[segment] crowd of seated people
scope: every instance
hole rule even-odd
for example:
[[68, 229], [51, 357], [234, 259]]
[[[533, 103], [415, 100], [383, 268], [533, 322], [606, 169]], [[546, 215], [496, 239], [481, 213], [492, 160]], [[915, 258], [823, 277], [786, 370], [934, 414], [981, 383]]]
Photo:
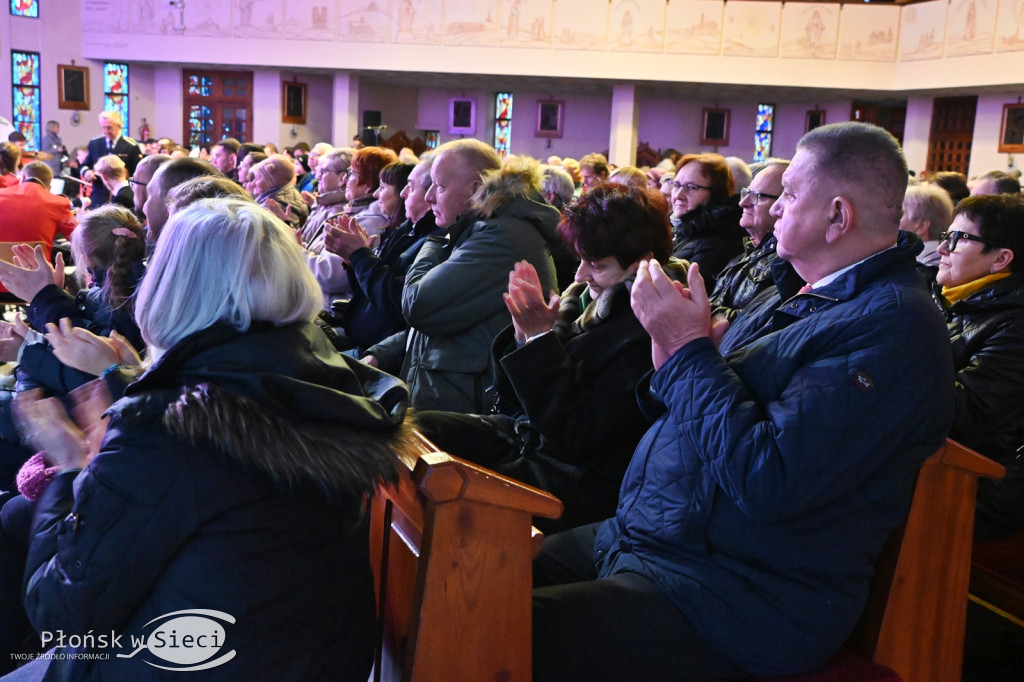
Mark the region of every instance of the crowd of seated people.
[[[1006, 536], [1024, 523], [1016, 372], [1021, 289], [1013, 263], [1024, 206], [1015, 178], [992, 172], [973, 181], [943, 173], [912, 186], [897, 142], [881, 129], [862, 124], [825, 125], [801, 139], [794, 159], [751, 164], [709, 153], [678, 155], [656, 168], [614, 167], [598, 152], [573, 158], [503, 158], [479, 140], [454, 140], [417, 159], [385, 148], [298, 144], [285, 150], [227, 139], [191, 155], [168, 138], [136, 154], [108, 111], [85, 167], [111, 198], [80, 210], [71, 245], [81, 292], [66, 291], [62, 261], [44, 247], [15, 247], [13, 263], [0, 263], [0, 282], [30, 307], [0, 330], [0, 358], [17, 367], [18, 383], [0, 405], [0, 441], [9, 445], [0, 503], [0, 671], [15, 667], [8, 653], [38, 650], [41, 630], [140, 632], [153, 617], [190, 608], [234, 614], [230, 678], [367, 679], [373, 628], [373, 598], [359, 500], [394, 475], [395, 453], [414, 422], [443, 449], [558, 495], [566, 507], [561, 520], [535, 522], [549, 535], [535, 564], [534, 663], [535, 679], [699, 679], [802, 673], [827, 662], [858, 618], [880, 547], [905, 514], [917, 468], [947, 434], [1009, 466], [1007, 479], [979, 487], [978, 539]], [[49, 679], [143, 676], [139, 659], [50, 662]], [[82, 386], [113, 404], [106, 425], [82, 421]], [[18, 672], [41, 677], [45, 660]]]

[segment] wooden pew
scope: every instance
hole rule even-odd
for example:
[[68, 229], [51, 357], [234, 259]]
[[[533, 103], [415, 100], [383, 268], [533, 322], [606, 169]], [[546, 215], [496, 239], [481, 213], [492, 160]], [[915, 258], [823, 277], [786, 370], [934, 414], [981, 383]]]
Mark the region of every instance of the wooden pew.
[[1018, 625], [1024, 628], [1024, 531], [1019, 531], [1006, 539], [975, 544], [973, 549], [970, 588], [970, 596], [971, 600]]
[[771, 679], [775, 682], [861, 682], [869, 680], [891, 680], [886, 667], [905, 682], [957, 682], [961, 675], [977, 483], [978, 476], [1001, 478], [1005, 468], [948, 438], [945, 445], [927, 460], [920, 471], [907, 521], [890, 537], [879, 560], [866, 609], [846, 648], [824, 669], [810, 675]]
[[531, 639], [532, 560], [542, 538], [532, 527], [532, 517], [557, 518], [562, 512], [562, 503], [551, 495], [443, 453], [422, 437], [406, 458], [398, 485], [383, 487], [369, 504], [371, 554], [378, 597], [379, 630], [373, 681], [475, 680], [530, 680], [532, 672]]

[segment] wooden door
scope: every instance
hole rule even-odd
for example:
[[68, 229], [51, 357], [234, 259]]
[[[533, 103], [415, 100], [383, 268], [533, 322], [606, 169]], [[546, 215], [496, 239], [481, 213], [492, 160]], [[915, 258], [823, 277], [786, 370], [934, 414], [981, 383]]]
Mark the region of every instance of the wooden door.
[[940, 171], [955, 171], [967, 175], [969, 165], [977, 102], [977, 96], [936, 98], [934, 101], [931, 130], [929, 140], [926, 170], [935, 172]]
[[184, 74], [184, 127], [183, 138], [185, 146], [192, 147], [205, 143], [215, 142], [230, 136], [242, 142], [251, 141], [252, 113], [252, 72], [233, 72], [186, 70]]

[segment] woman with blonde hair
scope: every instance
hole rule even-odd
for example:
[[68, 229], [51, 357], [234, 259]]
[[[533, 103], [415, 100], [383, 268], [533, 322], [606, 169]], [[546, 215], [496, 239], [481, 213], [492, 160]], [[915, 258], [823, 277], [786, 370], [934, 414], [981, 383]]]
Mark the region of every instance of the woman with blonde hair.
[[207, 665], [223, 679], [366, 680], [371, 669], [375, 623], [373, 582], [361, 509], [364, 496], [395, 475], [396, 451], [407, 434], [404, 423], [409, 391], [399, 381], [337, 353], [312, 320], [319, 308], [319, 290], [292, 232], [263, 208], [233, 199], [202, 200], [173, 215], [163, 231], [137, 298], [137, 321], [151, 351], [145, 371], [107, 412], [110, 421], [101, 444], [91, 443], [58, 402], [44, 400], [23, 405], [25, 428], [59, 471], [40, 500], [26, 568], [25, 608], [38, 631], [107, 632], [124, 638], [120, 650], [92, 648], [90, 639], [50, 664], [53, 679], [101, 678], [152, 679], [151, 661], [164, 667], [177, 664], [131, 648], [133, 639], [149, 637], [170, 616], [187, 612], [224, 638], [208, 647]]

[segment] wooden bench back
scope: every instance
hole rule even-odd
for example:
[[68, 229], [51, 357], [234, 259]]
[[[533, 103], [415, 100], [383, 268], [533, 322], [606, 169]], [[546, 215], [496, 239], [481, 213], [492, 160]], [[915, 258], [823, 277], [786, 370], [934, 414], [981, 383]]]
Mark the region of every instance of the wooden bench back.
[[889, 540], [877, 566], [868, 605], [857, 629], [847, 645], [857, 653], [892, 669], [908, 682], [948, 682], [959, 680], [961, 672], [977, 483], [978, 476], [1001, 478], [1005, 472], [1002, 466], [947, 438], [946, 444], [925, 462], [920, 471], [907, 521]]
[[[531, 563], [539, 536], [530, 524], [533, 515], [556, 519], [563, 507], [553, 496], [445, 454], [424, 439], [409, 455], [398, 485], [383, 488], [370, 504], [371, 553], [377, 582], [380, 629], [374, 680], [529, 680], [531, 676]], [[907, 521], [888, 541], [879, 562], [865, 613], [847, 644], [854, 652], [894, 670], [907, 682], [949, 682], [959, 679], [962, 662], [977, 476], [1002, 477], [1003, 467], [949, 439], [945, 445], [925, 462], [919, 475]]]
[[554, 496], [441, 452], [424, 438], [408, 454], [397, 485], [384, 487], [370, 501], [370, 543], [378, 600], [379, 629], [374, 681], [481, 680], [530, 680], [531, 674], [532, 560], [541, 538], [532, 528], [532, 517], [558, 518], [563, 504]]

